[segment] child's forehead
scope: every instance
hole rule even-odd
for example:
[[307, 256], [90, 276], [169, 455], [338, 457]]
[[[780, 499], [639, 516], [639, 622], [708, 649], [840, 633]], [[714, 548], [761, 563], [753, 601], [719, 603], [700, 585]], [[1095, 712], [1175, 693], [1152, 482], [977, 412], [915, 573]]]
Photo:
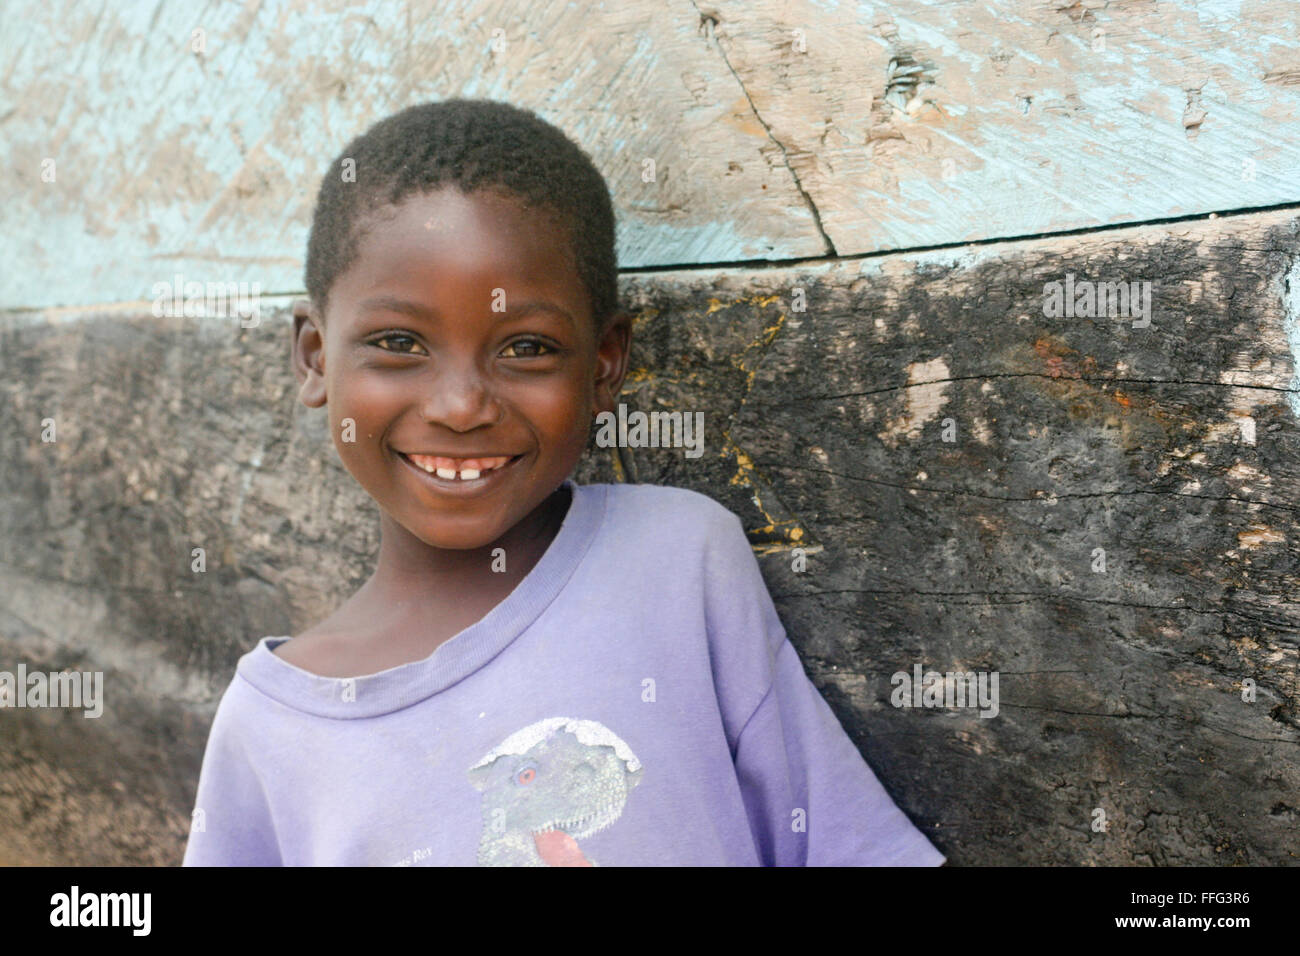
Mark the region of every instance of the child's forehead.
[[361, 228], [355, 257], [339, 281], [342, 298], [359, 300], [381, 292], [403, 291], [417, 297], [452, 295], [455, 288], [501, 287], [560, 300], [566, 310], [575, 315], [589, 313], [586, 288], [579, 274], [572, 245], [554, 215], [495, 192], [446, 189], [431, 193], [414, 194], [378, 210]]
[[357, 232], [356, 259], [368, 265], [378, 265], [382, 260], [434, 258], [449, 261], [499, 260], [503, 264], [525, 260], [565, 261], [573, 267], [575, 257], [568, 235], [556, 218], [543, 210], [526, 207], [505, 197], [481, 193], [465, 194], [452, 190], [435, 195], [416, 195], [376, 210], [361, 221]]
[[534, 229], [563, 230], [563, 221], [555, 211], [532, 202], [502, 187], [486, 186], [467, 191], [455, 185], [445, 185], [434, 189], [418, 191], [402, 196], [394, 203], [382, 202], [369, 208], [361, 216], [362, 221], [371, 224], [378, 222], [418, 224], [427, 230], [447, 230], [473, 223], [485, 226], [496, 225], [514, 228], [524, 225]]

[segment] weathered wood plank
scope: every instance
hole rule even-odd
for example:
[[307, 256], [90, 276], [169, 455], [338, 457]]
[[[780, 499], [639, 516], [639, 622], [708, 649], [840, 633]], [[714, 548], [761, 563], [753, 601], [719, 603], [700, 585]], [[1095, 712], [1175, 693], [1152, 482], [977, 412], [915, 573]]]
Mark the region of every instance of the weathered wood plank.
[[[826, 248], [787, 169], [768, 162], [753, 145], [760, 132], [737, 81], [698, 31], [698, 17], [689, 4], [631, 3], [599, 7], [500, 0], [333, 5], [277, 0], [253, 6], [117, 5], [29, 2], [10, 12], [26, 29], [6, 31], [0, 52], [10, 66], [0, 73], [8, 157], [18, 182], [10, 221], [23, 227], [5, 234], [0, 307], [150, 300], [152, 286], [181, 274], [194, 281], [258, 281], [264, 293], [301, 289], [307, 232], [319, 177], [352, 136], [406, 105], [460, 95], [498, 99], [535, 109], [591, 151], [615, 194], [622, 220], [620, 251], [625, 264], [821, 255]], [[56, 183], [41, 182], [42, 161], [56, 159]], [[647, 159], [655, 161], [654, 181], [642, 180]], [[719, 215], [718, 190], [725, 192], [728, 215]]]
[[[747, 517], [783, 619], [814, 677], [904, 802], [956, 863], [1293, 863], [1300, 855], [1297, 644], [1300, 634], [1300, 383], [1295, 380], [1300, 310], [1300, 219], [1268, 214], [1102, 235], [800, 269], [663, 274], [627, 290], [646, 318], [633, 392], [638, 406], [706, 410], [712, 454], [694, 462], [671, 452], [642, 450], [636, 461], [641, 480], [686, 485], [718, 496]], [[1001, 674], [1001, 714], [894, 709], [890, 676], [918, 665], [938, 671], [995, 671]], [[1069, 273], [1090, 280], [1153, 281], [1152, 320], [1046, 317], [1043, 287]], [[1107, 833], [1090, 829], [1099, 807], [1111, 822]], [[804, 289], [808, 311], [793, 312], [794, 289]], [[795, 546], [806, 547], [807, 571], [795, 570]], [[1241, 698], [1247, 680], [1257, 685], [1253, 703]]]
[[[638, 331], [626, 400], [635, 408], [704, 412], [705, 455], [693, 459], [674, 449], [634, 451], [639, 479], [700, 489], [743, 515], [785, 624], [809, 671], [895, 797], [955, 863], [1294, 863], [1300, 853], [1297, 650], [1300, 627], [1300, 437], [1295, 366], [1300, 218], [1273, 212], [1183, 225], [798, 268], [669, 272], [624, 282]], [[107, 707], [99, 721], [46, 712], [0, 711], [0, 834], [22, 832], [29, 860], [56, 862], [175, 862], [180, 859], [207, 721], [239, 655], [264, 634], [296, 633], [325, 615], [369, 574], [377, 543], [373, 505], [336, 460], [322, 411], [300, 407], [286, 358], [290, 324], [283, 299], [254, 329], [207, 319], [158, 319], [126, 309], [0, 316], [0, 664], [105, 670]], [[891, 707], [891, 675], [914, 667], [998, 672], [999, 714]], [[1069, 273], [1079, 278], [1154, 282], [1151, 322], [1044, 316], [1043, 286]], [[598, 452], [582, 468], [583, 480], [610, 480], [613, 466]], [[39, 442], [44, 417], [57, 418], [58, 442]], [[192, 547], [206, 549], [207, 571], [192, 571]], [[1095, 809], [1106, 810], [1109, 831], [1092, 831]], [[792, 311], [795, 288], [805, 290], [806, 312]], [[806, 548], [806, 571], [796, 572], [794, 546]]]
[[824, 4], [815, 0], [761, 3], [726, 0], [711, 5], [715, 42], [739, 78], [840, 254], [929, 246], [992, 237], [1010, 237], [1295, 201], [1300, 149], [1300, 8], [1286, 0], [1183, 0], [1156, 3], [1044, 0], [913, 0]]
[[[489, 0], [331, 5], [289, 0], [203, 7], [20, 0], [0, 41], [0, 116], [15, 184], [1, 246], [0, 307], [140, 301], [178, 274], [192, 281], [257, 282], [265, 293], [299, 290], [311, 204], [325, 166], [354, 133], [407, 104], [456, 95], [492, 97], [534, 108], [586, 146], [609, 181], [620, 217], [620, 258], [627, 267], [864, 253], [1296, 201], [1300, 164], [1300, 9], [1285, 0], [1173, 0], [1159, 4], [1001, 0], [901, 0], [890, 4], [763, 0], [754, 3], [630, 2], [592, 6]], [[657, 164], [654, 182], [643, 181], [646, 159]], [[46, 160], [54, 160], [55, 182], [43, 181]]]

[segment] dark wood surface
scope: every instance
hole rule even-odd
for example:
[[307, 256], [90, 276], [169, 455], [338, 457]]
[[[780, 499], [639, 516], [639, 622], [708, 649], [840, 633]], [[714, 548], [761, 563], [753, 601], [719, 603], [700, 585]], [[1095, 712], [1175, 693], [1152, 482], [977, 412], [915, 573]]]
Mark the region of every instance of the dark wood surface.
[[[633, 451], [638, 480], [694, 488], [741, 515], [784, 623], [812, 678], [895, 799], [955, 864], [1294, 864], [1300, 854], [1300, 716], [1297, 711], [1299, 394], [1294, 383], [1300, 292], [1286, 284], [1300, 258], [1300, 218], [1260, 213], [1191, 223], [799, 268], [704, 270], [628, 276], [622, 285], [638, 335], [625, 398], [633, 407], [705, 413], [705, 455], [690, 460], [677, 448]], [[158, 319], [126, 309], [0, 316], [0, 665], [106, 670], [106, 712], [99, 721], [57, 711], [0, 712], [0, 859], [70, 863], [177, 863], [183, 848], [208, 720], [238, 658], [262, 635], [300, 632], [364, 581], [378, 541], [373, 505], [336, 461], [322, 412], [301, 407], [289, 368], [286, 299], [249, 330], [232, 320]], [[1114, 318], [1046, 318], [1042, 287], [1064, 277], [1154, 282], [1151, 328]], [[917, 665], [940, 671], [997, 671], [1000, 713], [892, 707], [890, 675]], [[610, 453], [594, 449], [579, 478], [615, 480]], [[57, 443], [39, 442], [44, 417], [57, 419]], [[191, 548], [206, 549], [207, 572], [191, 572]], [[795, 288], [805, 289], [807, 311], [791, 310]], [[1099, 807], [1109, 822], [1105, 833], [1091, 829]]]

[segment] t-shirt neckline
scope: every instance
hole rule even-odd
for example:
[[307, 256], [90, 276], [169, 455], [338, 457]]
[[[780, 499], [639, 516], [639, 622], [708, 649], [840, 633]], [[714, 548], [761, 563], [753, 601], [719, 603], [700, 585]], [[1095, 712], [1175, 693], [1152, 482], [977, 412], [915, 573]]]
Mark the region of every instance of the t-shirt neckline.
[[604, 485], [578, 485], [568, 478], [562, 484], [570, 490], [572, 502], [558, 532], [538, 562], [502, 602], [477, 621], [437, 647], [429, 657], [365, 676], [346, 678], [320, 676], [293, 665], [271, 651], [291, 636], [266, 636], [238, 662], [237, 673], [264, 694], [289, 707], [319, 716], [345, 719], [371, 717], [405, 708], [444, 690], [485, 665], [539, 617], [561, 591], [582, 560], [604, 518], [608, 488]]

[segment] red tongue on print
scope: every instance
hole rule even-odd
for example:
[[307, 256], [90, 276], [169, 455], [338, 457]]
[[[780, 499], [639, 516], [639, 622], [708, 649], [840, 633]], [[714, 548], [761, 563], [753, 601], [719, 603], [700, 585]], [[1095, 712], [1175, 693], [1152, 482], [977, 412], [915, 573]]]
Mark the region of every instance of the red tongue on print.
[[561, 829], [540, 832], [534, 832], [533, 836], [537, 850], [544, 862], [551, 866], [574, 867], [588, 867], [593, 866], [585, 857], [575, 839]]

